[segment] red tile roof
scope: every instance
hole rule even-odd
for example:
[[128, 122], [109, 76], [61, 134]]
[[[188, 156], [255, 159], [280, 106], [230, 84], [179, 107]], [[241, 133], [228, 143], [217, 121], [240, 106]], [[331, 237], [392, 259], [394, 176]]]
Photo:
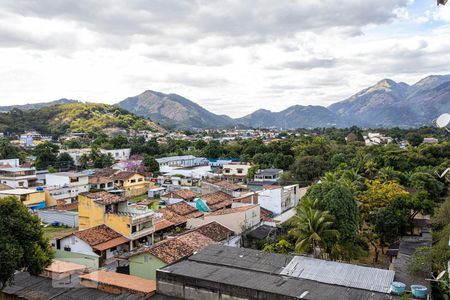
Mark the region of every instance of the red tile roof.
[[213, 182], [211, 183], [217, 186], [221, 187], [225, 189], [234, 191], [238, 190], [243, 189], [243, 187], [239, 185], [225, 181], [220, 181], [216, 182]]
[[99, 244], [104, 243], [117, 238], [121, 237], [123, 236], [105, 225], [101, 225], [87, 229], [78, 231], [73, 234], [88, 244], [92, 247]]
[[145, 176], [139, 173], [130, 171], [121, 171], [113, 175], [113, 179], [116, 180], [126, 180], [130, 178], [136, 174], [140, 175], [145, 177]]
[[174, 204], [168, 205], [165, 208], [173, 212], [186, 218], [195, 218], [199, 217], [203, 215], [203, 213], [199, 211], [199, 210], [183, 201]]
[[106, 183], [113, 182], [113, 180], [112, 179], [108, 177], [92, 176], [90, 177], [89, 178], [89, 184], [95, 184]]
[[194, 229], [192, 230], [200, 233], [217, 242], [219, 242], [227, 239], [228, 237], [233, 235], [234, 233], [232, 230], [214, 221], [212, 222]]
[[192, 200], [197, 196], [193, 191], [186, 189], [182, 189], [170, 193], [171, 198], [176, 198], [183, 199], [187, 201], [191, 201]]
[[172, 211], [166, 208], [163, 208], [158, 211], [158, 212], [163, 214], [164, 219], [165, 219], [177, 225], [188, 222], [187, 221], [187, 218], [183, 217], [184, 216], [179, 215]]
[[233, 201], [233, 197], [221, 191], [216, 191], [218, 192], [215, 192], [203, 195], [200, 198], [204, 200], [210, 209], [214, 211], [215, 210], [221, 209], [227, 207], [231, 207]]
[[101, 191], [103, 192], [89, 193], [81, 193], [81, 195], [94, 200], [96, 202], [105, 205], [127, 201], [126, 199], [116, 195], [107, 192]]
[[209, 215], [221, 215], [235, 213], [245, 211], [256, 207], [259, 205], [244, 205], [244, 206], [232, 208], [218, 210], [210, 213]]
[[155, 228], [155, 232], [157, 232], [164, 229], [168, 228], [175, 225], [175, 224], [168, 220], [164, 219], [162, 219], [154, 224]]

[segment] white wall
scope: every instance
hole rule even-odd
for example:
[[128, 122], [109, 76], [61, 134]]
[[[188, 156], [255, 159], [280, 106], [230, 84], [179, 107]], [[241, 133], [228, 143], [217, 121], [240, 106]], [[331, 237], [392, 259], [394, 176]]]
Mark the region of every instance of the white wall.
[[60, 250], [64, 250], [64, 246], [69, 246], [71, 249], [70, 253], [71, 252], [79, 253], [89, 255], [95, 256], [99, 257], [93, 250], [90, 245], [89, 245], [85, 242], [74, 235], [71, 235], [60, 240]]
[[9, 166], [14, 168], [19, 167], [19, 160], [18, 158], [16, 159], [6, 159], [0, 160], [0, 166], [3, 165], [9, 165]]
[[279, 214], [282, 212], [281, 199], [281, 188], [276, 188], [278, 189], [269, 189], [256, 192], [258, 193], [258, 202], [260, 206], [274, 213], [275, 214]]
[[49, 173], [45, 175], [46, 181], [46, 185], [51, 186], [60, 186], [69, 185], [70, 183], [70, 178], [66, 176], [57, 176], [59, 175]]

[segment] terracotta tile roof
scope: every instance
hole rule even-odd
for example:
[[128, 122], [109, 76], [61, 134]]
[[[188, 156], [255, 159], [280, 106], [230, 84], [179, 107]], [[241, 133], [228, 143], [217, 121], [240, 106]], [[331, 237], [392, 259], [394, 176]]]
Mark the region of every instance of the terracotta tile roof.
[[207, 224], [199, 227], [193, 230], [200, 233], [217, 242], [219, 242], [227, 239], [228, 237], [233, 235], [234, 233], [232, 230], [214, 221], [212, 222]]
[[216, 185], [225, 189], [234, 191], [238, 190], [243, 189], [243, 187], [236, 184], [225, 181], [219, 181], [217, 182], [213, 182], [212, 184]]
[[191, 255], [195, 252], [201, 250], [207, 246], [215, 243], [215, 241], [197, 232], [191, 232], [175, 238], [165, 240], [156, 244], [152, 247], [145, 250], [145, 251], [156, 257], [165, 263], [170, 264], [175, 262], [183, 258]]
[[218, 192], [215, 192], [203, 195], [200, 198], [204, 200], [208, 206], [212, 211], [225, 208], [226, 207], [231, 207], [233, 201], [233, 197], [221, 191], [216, 191]]
[[163, 214], [164, 219], [165, 219], [177, 225], [188, 222], [187, 221], [187, 218], [183, 217], [166, 208], [163, 208], [158, 211], [158, 212]]
[[190, 205], [183, 201], [174, 204], [168, 205], [165, 208], [173, 212], [186, 218], [195, 218], [199, 217], [203, 215], [204, 214], [194, 207], [190, 206]]
[[94, 200], [95, 202], [100, 203], [104, 205], [122, 202], [128, 201], [124, 198], [107, 192], [101, 191], [103, 192], [89, 193], [82, 193], [80, 194], [84, 196]]
[[130, 240], [123, 236], [120, 236], [120, 237], [104, 242], [105, 243], [96, 244], [96, 245], [92, 247], [97, 250], [102, 251], [113, 248], [118, 246], [130, 242], [128, 241]]
[[270, 222], [273, 221], [273, 213], [270, 211], [262, 207], [260, 207], [260, 215], [261, 221], [266, 221]]
[[137, 172], [127, 171], [121, 171], [113, 175], [113, 179], [116, 180], [126, 180], [130, 178], [136, 174], [138, 174], [142, 176], [145, 176]]
[[168, 228], [175, 225], [174, 223], [168, 220], [164, 219], [162, 219], [154, 224], [155, 228], [155, 232], [157, 232], [164, 229]]
[[223, 209], [212, 212], [208, 215], [221, 215], [228, 214], [245, 211], [256, 207], [259, 205], [247, 205], [243, 206], [234, 208]]
[[189, 201], [193, 200], [197, 195], [192, 191], [187, 189], [183, 189], [172, 192], [171, 193], [171, 197], [174, 198], [179, 198]]
[[90, 176], [89, 179], [89, 184], [95, 184], [106, 183], [113, 182], [113, 180], [111, 178], [107, 177], [94, 176]]
[[113, 169], [109, 168], [105, 168], [96, 171], [93, 176], [106, 177], [110, 177], [114, 175], [114, 174], [118, 172], [118, 170]]
[[99, 271], [95, 271], [91, 273], [80, 276], [80, 280], [86, 280], [95, 282], [107, 285], [118, 287], [128, 290], [146, 294], [154, 294], [156, 290], [156, 282], [153, 280], [144, 279], [136, 276], [129, 275], [113, 272], [109, 272], [101, 270]]
[[105, 225], [100, 225], [95, 227], [75, 232], [74, 235], [88, 244], [92, 247], [94, 246], [123, 236]]
[[44, 269], [46, 271], [54, 273], [63, 273], [77, 271], [81, 270], [82, 271], [86, 269], [87, 268], [86, 266], [70, 262], [63, 261], [59, 260], [54, 260], [49, 266]]

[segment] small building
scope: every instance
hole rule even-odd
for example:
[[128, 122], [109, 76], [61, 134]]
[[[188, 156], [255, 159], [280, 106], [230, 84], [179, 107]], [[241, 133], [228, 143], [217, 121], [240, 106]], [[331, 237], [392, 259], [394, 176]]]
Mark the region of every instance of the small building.
[[18, 158], [14, 158], [16, 159], [4, 159], [0, 160], [0, 168], [16, 168], [20, 166], [20, 163]]
[[281, 169], [263, 169], [257, 171], [254, 177], [254, 181], [261, 182], [277, 182], [280, 180], [282, 173], [283, 175], [283, 170]]
[[190, 205], [186, 202], [185, 201], [181, 201], [176, 203], [168, 205], [164, 208], [164, 210], [168, 210], [185, 219], [202, 217], [201, 216], [204, 214], [195, 207]]
[[204, 235], [195, 231], [193, 231], [186, 234], [171, 239], [167, 239], [160, 242], [151, 247], [141, 249], [129, 256], [130, 275], [138, 276], [139, 277], [154, 280], [156, 279], [156, 270], [173, 263], [193, 254], [195, 252], [215, 243], [215, 241]]
[[196, 218], [189, 218], [187, 221], [186, 228], [190, 229], [194, 229], [196, 228], [212, 222], [216, 222], [230, 229], [237, 234], [241, 234], [242, 232], [255, 226], [260, 222], [260, 209], [259, 205], [242, 205], [242, 206], [230, 208], [222, 209], [209, 213], [205, 213], [202, 217]]
[[166, 189], [167, 188], [161, 187], [156, 187], [158, 188], [153, 188], [148, 190], [148, 198], [155, 198], [160, 197], [165, 193]]
[[235, 182], [244, 182], [247, 176], [248, 172], [248, 171], [251, 167], [251, 165], [246, 163], [230, 163], [228, 164], [224, 164], [223, 168], [223, 172], [222, 174], [224, 178], [228, 181]]
[[0, 198], [10, 196], [14, 196], [20, 200], [28, 209], [35, 210], [47, 207], [46, 206], [46, 200], [45, 193], [42, 188], [28, 188], [30, 189], [18, 188], [20, 189], [0, 190]]
[[127, 160], [130, 158], [131, 150], [130, 148], [124, 148], [122, 149], [111, 149], [113, 150], [100, 149], [100, 151], [102, 154], [111, 155], [115, 161], [120, 161]]
[[37, 179], [36, 172], [35, 168], [9, 167], [11, 168], [0, 168], [0, 183], [5, 184], [13, 188], [26, 188], [36, 186]]
[[208, 207], [211, 211], [215, 211], [221, 209], [227, 208], [231, 208], [233, 201], [233, 197], [226, 193], [222, 191], [217, 191], [212, 193], [211, 193], [200, 196], [199, 198], [205, 202]]
[[101, 225], [78, 231], [60, 239], [56, 239], [56, 249], [75, 253], [98, 257], [100, 261], [99, 265], [103, 265], [107, 259], [113, 258], [116, 254], [129, 250], [129, 240], [117, 232], [105, 225]]
[[127, 201], [125, 198], [106, 192], [98, 192], [94, 193], [84, 193], [79, 195], [78, 205], [79, 221], [79, 229], [85, 229], [105, 224], [125, 237], [130, 240], [130, 249], [148, 244], [152, 244], [152, 236], [155, 230], [154, 223], [154, 219], [157, 219], [160, 215], [155, 213], [146, 206], [138, 205], [128, 205]]
[[157, 293], [171, 297], [186, 299], [282, 299], [287, 300], [310, 299], [318, 300], [327, 299], [369, 299], [374, 300], [397, 299], [401, 298], [390, 294], [390, 286], [394, 279], [393, 271], [297, 256], [271, 253], [250, 249], [229, 247], [215, 244], [209, 246], [185, 259], [161, 268], [156, 271]]
[[125, 196], [128, 197], [141, 195], [147, 193], [148, 189], [155, 184], [150, 182], [147, 178], [145, 174], [136, 172], [128, 171], [121, 171], [113, 175], [114, 184], [116, 189], [121, 189], [125, 190]]
[[42, 223], [49, 224], [56, 223], [73, 228], [78, 227], [78, 212], [74, 211], [70, 211], [53, 209], [47, 209], [43, 210], [38, 210], [38, 216]]
[[190, 167], [208, 164], [208, 161], [202, 158], [198, 158], [192, 155], [187, 155], [183, 156], [173, 156], [169, 157], [157, 158], [156, 160], [159, 165], [160, 169], [164, 167]]
[[103, 176], [98, 176], [94, 175], [89, 177], [89, 182], [90, 190], [94, 189], [97, 190], [103, 190], [107, 191], [115, 189], [114, 188], [114, 181], [111, 177]]
[[170, 202], [168, 203], [183, 201], [191, 202], [192, 201], [197, 197], [197, 194], [192, 191], [188, 189], [182, 189], [174, 191], [166, 193], [168, 194], [162, 195], [162, 199], [164, 200], [168, 200]]
[[90, 187], [89, 182], [88, 174], [79, 172], [61, 172], [57, 173], [49, 173], [45, 175], [46, 181], [46, 190], [48, 194], [55, 202], [59, 200], [63, 200], [68, 203], [76, 202], [77, 196], [81, 193], [88, 192]]
[[232, 196], [233, 197], [239, 197], [245, 191], [245, 187], [241, 185], [236, 184], [225, 181], [210, 181], [206, 180], [202, 182], [202, 194], [206, 194], [218, 191], [222, 191]]
[[295, 207], [298, 203], [300, 196], [300, 192], [298, 184], [293, 185], [285, 186], [268, 186], [263, 190], [258, 192], [258, 203], [264, 208], [272, 212], [277, 215], [282, 213], [290, 209]]

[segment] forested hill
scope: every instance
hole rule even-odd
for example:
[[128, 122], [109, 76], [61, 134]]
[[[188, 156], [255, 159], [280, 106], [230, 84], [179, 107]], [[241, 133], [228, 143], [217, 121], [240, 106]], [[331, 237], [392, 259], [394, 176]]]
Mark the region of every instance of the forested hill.
[[29, 130], [36, 130], [41, 133], [58, 135], [73, 132], [97, 132], [107, 128], [116, 127], [128, 130], [143, 130], [162, 131], [163, 129], [153, 122], [142, 117], [137, 116], [125, 110], [115, 106], [105, 104], [85, 103], [69, 103], [39, 108], [39, 109], [23, 111], [19, 109], [12, 109], [11, 111], [0, 113], [0, 132], [13, 133], [20, 133]]

